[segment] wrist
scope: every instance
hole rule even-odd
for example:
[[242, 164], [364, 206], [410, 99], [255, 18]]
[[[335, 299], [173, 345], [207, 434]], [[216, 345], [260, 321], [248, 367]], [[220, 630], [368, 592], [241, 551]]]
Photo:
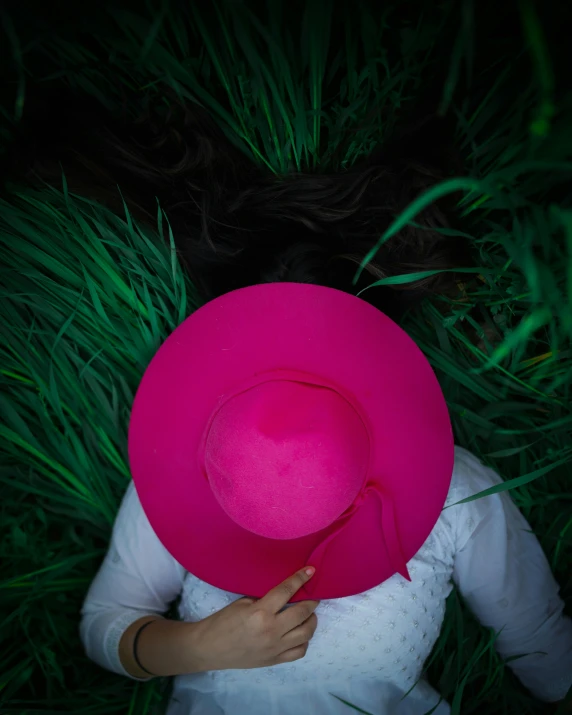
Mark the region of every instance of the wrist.
[[[151, 617], [139, 621], [127, 630], [120, 642], [120, 658], [128, 673], [138, 678], [160, 677], [181, 675], [206, 670], [207, 665], [202, 656], [201, 647], [194, 634], [197, 624]], [[134, 656], [134, 641], [138, 630], [147, 621], [153, 621], [141, 632], [137, 642], [137, 660]], [[148, 673], [141, 671], [140, 664]]]
[[203, 621], [192, 623], [185, 623], [186, 628], [185, 639], [186, 644], [185, 651], [185, 667], [187, 673], [195, 673], [204, 672], [217, 669], [209, 655], [207, 640], [204, 635], [204, 630]]
[[[123, 634], [118, 645], [119, 657], [121, 664], [130, 676], [140, 679], [150, 679], [152, 675], [141, 668], [135, 656], [135, 649], [137, 646], [137, 656], [141, 656], [141, 648], [140, 644], [136, 642], [137, 635], [145, 625], [152, 627], [150, 624], [159, 619], [157, 616], [145, 616], [131, 624]], [[141, 640], [143, 633], [141, 633], [139, 640]], [[145, 652], [142, 657], [145, 657]]]
[[152, 645], [154, 651], [148, 655], [152, 658], [151, 663], [154, 667], [154, 672], [163, 676], [174, 676], [201, 672], [207, 669], [202, 657], [202, 650], [196, 635], [197, 623], [178, 621], [164, 621], [161, 630], [157, 629], [154, 634], [155, 641]]

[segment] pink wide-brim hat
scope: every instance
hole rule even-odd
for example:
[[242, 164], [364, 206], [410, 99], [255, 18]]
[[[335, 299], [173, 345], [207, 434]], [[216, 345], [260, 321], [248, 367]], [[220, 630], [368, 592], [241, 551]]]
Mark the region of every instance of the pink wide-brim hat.
[[237, 594], [260, 597], [305, 565], [316, 566], [315, 576], [291, 600], [332, 599], [369, 591], [397, 573], [408, 579], [407, 563], [426, 541], [444, 506], [452, 476], [454, 453], [452, 430], [444, 397], [429, 363], [411, 338], [387, 316], [357, 297], [332, 289], [308, 284], [276, 283], [253, 286], [228, 293], [197, 310], [171, 334], [155, 355], [143, 377], [134, 402], [129, 431], [129, 457], [135, 487], [148, 520], [163, 545], [186, 570], [211, 585]]

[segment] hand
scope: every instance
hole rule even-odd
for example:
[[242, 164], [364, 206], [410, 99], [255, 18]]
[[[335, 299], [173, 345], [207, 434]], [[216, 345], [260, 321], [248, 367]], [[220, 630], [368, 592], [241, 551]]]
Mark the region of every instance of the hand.
[[200, 670], [249, 669], [295, 661], [304, 657], [311, 639], [317, 627], [317, 618], [314, 612], [319, 601], [301, 601], [280, 612], [297, 591], [310, 579], [314, 572], [314, 568], [306, 567], [312, 572], [308, 575], [304, 568], [273, 589], [260, 599], [244, 598], [238, 600], [209, 617], [195, 624], [192, 633], [193, 642], [192, 649], [199, 662]]

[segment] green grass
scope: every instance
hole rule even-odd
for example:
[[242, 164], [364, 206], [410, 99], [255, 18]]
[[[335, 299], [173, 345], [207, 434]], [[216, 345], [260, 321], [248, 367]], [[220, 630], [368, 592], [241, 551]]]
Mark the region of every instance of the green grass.
[[[17, 7], [2, 14], [5, 59], [0, 131], [6, 146], [33, 84], [65, 83], [117, 109], [125, 98], [133, 116], [150, 99], [161, 101], [168, 89], [185, 101], [202, 103], [216, 118], [230, 140], [269, 172], [326, 171], [349, 167], [397, 130], [404, 113], [422, 99], [428, 86], [438, 93], [438, 104], [457, 118], [456, 145], [463, 158], [464, 171], [417, 199], [380, 238], [380, 244], [414, 218], [424, 204], [446, 194], [456, 206], [455, 234], [472, 245], [473, 259], [458, 299], [435, 298], [403, 323], [436, 368], [448, 401], [457, 440], [499, 471], [541, 541], [569, 602], [572, 595], [571, 385], [572, 373], [572, 99], [545, 35], [559, 18], [537, 19], [532, 3], [509, 4], [505, 12], [512, 26], [522, 28], [509, 40], [494, 23], [499, 3], [420, 3], [418, 16], [410, 21], [394, 2], [377, 11], [373, 3], [327, 4], [314, 0], [301, 4], [232, 3], [217, 1], [211, 10], [175, 10], [175, 3], [149, 3], [133, 12], [120, 5], [33, 18]], [[160, 342], [201, 302], [177, 261], [167, 217], [159, 210], [155, 229], [138, 226], [126, 212], [116, 216], [85, 197], [70, 196], [63, 184], [36, 190], [15, 187], [0, 203], [0, 414], [0, 481], [2, 485], [0, 705], [1, 713], [160, 713], [165, 683], [135, 684], [102, 671], [85, 658], [78, 640], [79, 606], [104, 551], [118, 501], [127, 483], [126, 431], [131, 401], [141, 375]], [[428, 664], [429, 678], [458, 713], [543, 713], [494, 654], [493, 636], [475, 623], [454, 593], [449, 600], [444, 629]], [[412, 280], [393, 276], [385, 282]]]
[[[0, 586], [5, 644], [19, 642], [24, 649], [5, 648], [2, 652], [3, 704], [17, 703], [23, 688], [29, 698], [41, 691], [48, 709], [111, 713], [102, 680], [92, 668], [85, 683], [85, 663], [78, 663], [77, 625], [81, 594], [87, 588], [114, 518], [118, 498], [129, 478], [125, 439], [130, 407], [141, 373], [162, 341], [199, 303], [176, 259], [164, 216], [159, 215], [166, 241], [133, 225], [128, 214], [118, 218], [89, 201], [48, 190], [15, 194], [2, 207], [2, 320], [4, 341], [0, 352], [2, 465], [0, 479], [5, 495], [2, 506], [2, 580]], [[109, 697], [118, 703], [116, 712], [124, 712], [132, 689], [106, 678]], [[86, 692], [97, 692], [86, 703]]]

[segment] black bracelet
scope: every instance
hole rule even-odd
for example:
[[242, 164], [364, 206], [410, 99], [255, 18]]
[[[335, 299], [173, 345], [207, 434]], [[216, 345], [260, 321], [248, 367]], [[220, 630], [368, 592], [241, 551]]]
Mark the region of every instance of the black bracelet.
[[133, 645], [133, 656], [135, 661], [139, 668], [149, 675], [154, 676], [154, 674], [147, 670], [141, 663], [137, 654], [137, 646], [139, 638], [144, 629], [152, 623], [156, 621], [152, 620], [142, 625], [138, 630], [134, 638]]

